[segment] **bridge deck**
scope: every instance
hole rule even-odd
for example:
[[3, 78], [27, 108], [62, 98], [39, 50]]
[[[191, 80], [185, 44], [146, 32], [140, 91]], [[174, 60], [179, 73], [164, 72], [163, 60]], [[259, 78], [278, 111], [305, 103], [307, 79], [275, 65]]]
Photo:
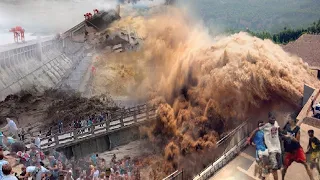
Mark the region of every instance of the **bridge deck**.
[[[104, 121], [100, 123], [97, 123], [90, 127], [86, 127], [78, 129], [68, 131], [60, 134], [56, 133], [49, 137], [41, 136], [41, 143], [42, 147], [41, 148], [45, 151], [54, 148], [69, 146], [83, 140], [94, 138], [105, 134], [110, 133], [126, 128], [143, 124], [149, 121], [154, 119], [156, 115], [154, 107], [150, 107], [145, 104], [115, 112], [114, 118]], [[83, 133], [79, 133], [80, 129], [85, 131]], [[27, 145], [28, 149], [30, 146], [30, 142]], [[51, 139], [53, 141], [48, 141]]]
[[[248, 147], [242, 151], [237, 157], [230, 162], [213, 176], [209, 180], [222, 180], [220, 179], [229, 180], [247, 180], [260, 179], [254, 175], [255, 164], [255, 149], [252, 147]], [[293, 163], [288, 169], [285, 180], [305, 180], [309, 179], [307, 174], [304, 168], [301, 164]], [[301, 144], [305, 151], [306, 151], [307, 146], [309, 138], [307, 132], [310, 129], [314, 129], [316, 137], [320, 138], [320, 129], [310, 126], [306, 124], [301, 124]], [[316, 171], [314, 168], [313, 172], [315, 179], [319, 179]], [[272, 174], [267, 177], [268, 180], [273, 180]], [[279, 179], [281, 179], [281, 175], [279, 171]]]

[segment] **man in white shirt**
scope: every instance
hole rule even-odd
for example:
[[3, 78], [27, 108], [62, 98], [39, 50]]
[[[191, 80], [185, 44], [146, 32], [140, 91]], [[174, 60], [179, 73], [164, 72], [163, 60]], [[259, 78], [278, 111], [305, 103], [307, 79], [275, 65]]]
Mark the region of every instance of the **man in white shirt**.
[[44, 175], [50, 173], [50, 171], [42, 166], [41, 167], [40, 163], [36, 166], [28, 166], [26, 169], [26, 173], [27, 173], [26, 177], [35, 177], [35, 180], [41, 180]]
[[40, 150], [41, 149], [41, 145], [40, 134], [35, 138], [35, 146]]
[[264, 141], [266, 145], [269, 152], [269, 165], [272, 171], [273, 176], [274, 180], [278, 180], [278, 176], [277, 172], [281, 167], [281, 146], [280, 142], [279, 133], [280, 128], [276, 120], [274, 113], [269, 112], [268, 117], [268, 123], [267, 123], [254, 131], [263, 130], [264, 134]]
[[6, 130], [8, 130], [9, 134], [9, 136], [12, 136], [13, 138], [17, 138], [17, 133], [18, 129], [15, 122], [11, 119], [10, 118], [6, 118], [7, 122], [7, 125], [3, 128], [1, 129]]

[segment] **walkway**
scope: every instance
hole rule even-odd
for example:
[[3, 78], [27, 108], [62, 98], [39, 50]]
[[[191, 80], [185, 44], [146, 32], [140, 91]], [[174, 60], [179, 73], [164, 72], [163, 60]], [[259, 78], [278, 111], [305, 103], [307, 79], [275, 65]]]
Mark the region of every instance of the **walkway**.
[[[213, 176], [209, 180], [222, 180], [220, 179], [227, 180], [249, 180], [260, 179], [254, 175], [255, 159], [255, 151], [253, 147], [248, 147], [242, 151], [237, 157], [230, 162]], [[303, 166], [294, 162], [289, 168], [285, 180], [309, 180], [308, 176]], [[313, 127], [303, 123], [301, 126], [301, 144], [305, 151], [307, 147], [308, 141], [308, 136], [307, 131], [310, 129], [314, 129], [316, 137], [320, 138], [320, 129]], [[319, 179], [317, 175], [315, 168], [312, 173]], [[274, 180], [271, 174], [267, 179], [270, 180]], [[279, 178], [281, 175], [279, 172]]]

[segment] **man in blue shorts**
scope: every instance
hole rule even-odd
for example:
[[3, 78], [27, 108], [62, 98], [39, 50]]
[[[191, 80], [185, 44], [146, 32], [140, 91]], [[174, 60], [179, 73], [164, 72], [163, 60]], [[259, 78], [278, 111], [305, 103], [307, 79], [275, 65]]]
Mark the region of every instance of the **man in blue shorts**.
[[[248, 139], [248, 143], [256, 147], [256, 161], [258, 165], [259, 173], [260, 177], [264, 180], [266, 176], [268, 173], [267, 162], [266, 157], [268, 157], [268, 150], [264, 142], [264, 133], [262, 130], [258, 130], [253, 133], [252, 133]], [[265, 124], [261, 121], [259, 121], [258, 124], [258, 128], [263, 126]]]

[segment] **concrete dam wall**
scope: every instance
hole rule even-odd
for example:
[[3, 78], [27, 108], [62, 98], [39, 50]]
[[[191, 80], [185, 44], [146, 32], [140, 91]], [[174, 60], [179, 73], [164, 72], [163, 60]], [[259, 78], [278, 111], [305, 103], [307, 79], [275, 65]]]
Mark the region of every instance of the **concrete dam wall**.
[[69, 38], [62, 39], [52, 39], [52, 40], [29, 42], [22, 45], [9, 45], [0, 52], [0, 100], [4, 100], [7, 95], [19, 92], [24, 89], [29, 89], [31, 88], [37, 91], [41, 91], [45, 89], [59, 86], [68, 78], [72, 71], [81, 61], [85, 56], [85, 52], [84, 43], [75, 43]]
[[140, 135], [139, 126], [134, 126], [132, 127], [124, 128], [120, 130], [110, 133], [102, 134], [93, 138], [87, 138], [83, 140], [79, 141], [76, 141], [66, 146], [61, 147], [56, 149], [57, 151], [61, 152], [66, 155], [66, 157], [70, 159], [70, 158], [74, 157], [76, 159], [80, 159], [78, 158], [84, 157], [93, 153], [101, 153], [107, 151], [111, 149], [131, 142], [140, 139]]
[[[78, 38], [84, 36], [88, 26], [92, 27], [97, 32], [102, 30], [114, 21], [121, 17], [113, 10], [107, 11], [107, 12], [103, 11], [94, 15], [92, 19], [81, 22], [56, 38], [48, 38], [44, 40], [30, 41], [23, 43], [0, 46], [0, 101], [4, 100], [7, 95], [16, 93], [24, 89], [29, 89], [31, 88], [37, 91], [41, 91], [48, 88], [65, 88], [72, 89], [79, 91], [80, 87], [85, 87], [83, 81], [85, 73], [91, 64], [92, 48], [94, 48], [84, 40], [75, 40], [74, 37], [78, 36]], [[82, 89], [81, 92], [86, 91]]]

